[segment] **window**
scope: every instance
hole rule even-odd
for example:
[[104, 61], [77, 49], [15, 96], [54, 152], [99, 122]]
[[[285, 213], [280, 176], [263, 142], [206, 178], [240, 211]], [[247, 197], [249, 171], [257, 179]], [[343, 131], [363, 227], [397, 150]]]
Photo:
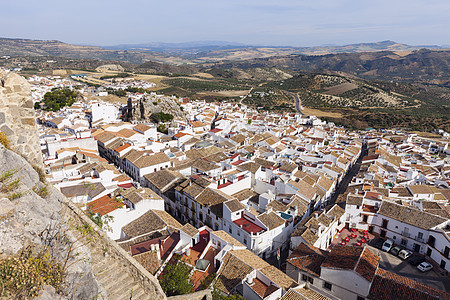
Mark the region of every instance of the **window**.
[[357, 296], [357, 300], [365, 300], [365, 298], [361, 296]]
[[239, 237], [240, 235], [240, 231], [238, 229], [237, 234]]
[[306, 281], [312, 284], [313, 284], [313, 278], [304, 274], [302, 274], [302, 281]]
[[229, 229], [229, 233], [232, 234], [232, 227], [230, 225]]
[[323, 287], [326, 289], [331, 291], [332, 287], [332, 284], [328, 282], [325, 281], [323, 284]]
[[407, 244], [407, 240], [406, 239], [402, 239], [401, 241], [401, 245], [405, 246]]
[[246, 246], [247, 242], [247, 241], [245, 237], [244, 238], [244, 243]]
[[387, 229], [388, 224], [388, 220], [384, 219], [382, 221], [382, 228], [386, 228]]

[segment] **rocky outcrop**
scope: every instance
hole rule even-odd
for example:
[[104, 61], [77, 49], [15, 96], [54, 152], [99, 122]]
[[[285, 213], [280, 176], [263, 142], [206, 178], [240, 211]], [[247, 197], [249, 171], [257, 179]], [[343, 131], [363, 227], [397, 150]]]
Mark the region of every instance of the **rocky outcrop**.
[[0, 259], [21, 255], [23, 249], [36, 249], [36, 251], [48, 251], [51, 255], [63, 268], [66, 275], [64, 293], [56, 294], [56, 290], [49, 286], [44, 286], [38, 299], [147, 299], [167, 299], [157, 279], [146, 270], [125, 251], [113, 241], [78, 208], [53, 187], [43, 181], [46, 179], [35, 171], [42, 166], [42, 158], [29, 86], [25, 79], [13, 73], [0, 72], [0, 131], [5, 133], [10, 143], [11, 151], [0, 144]]
[[37, 132], [37, 127], [35, 117], [34, 105], [31, 96], [30, 85], [24, 78], [14, 73], [5, 71], [0, 68], [0, 132], [4, 132], [10, 143], [11, 149], [25, 157], [33, 164], [38, 166], [42, 165], [42, 157], [38, 135], [33, 133]]
[[[49, 249], [53, 256], [61, 262], [67, 260], [67, 294], [76, 299], [94, 299], [102, 290], [95, 278], [92, 271], [90, 250], [82, 245], [77, 245], [77, 251], [69, 252], [70, 246], [79, 243], [73, 233], [69, 223], [61, 217], [63, 195], [51, 187], [39, 181], [39, 177], [35, 170], [24, 158], [0, 145], [0, 179], [3, 179], [0, 191], [0, 257], [4, 258], [18, 253], [27, 247], [33, 247], [41, 249]], [[17, 183], [12, 187], [13, 182]]]
[[[54, 188], [39, 181], [39, 177], [35, 170], [24, 158], [0, 145], [0, 182], [6, 174], [13, 174], [0, 185], [0, 258], [4, 258], [18, 253], [23, 249], [30, 246], [48, 249], [61, 262], [67, 261], [67, 283], [65, 295], [58, 295], [56, 299], [146, 299], [167, 299], [157, 279], [146, 270], [124, 250], [113, 241], [99, 228], [77, 207]], [[51, 287], [45, 286], [39, 299], [52, 299], [56, 292]], [[8, 192], [2, 192], [2, 187], [16, 181], [19, 180], [18, 185]]]
[[102, 73], [111, 72], [124, 72], [124, 68], [120, 65], [114, 64], [110, 64], [106, 65], [103, 65], [96, 68], [96, 71], [99, 72], [104, 72]]

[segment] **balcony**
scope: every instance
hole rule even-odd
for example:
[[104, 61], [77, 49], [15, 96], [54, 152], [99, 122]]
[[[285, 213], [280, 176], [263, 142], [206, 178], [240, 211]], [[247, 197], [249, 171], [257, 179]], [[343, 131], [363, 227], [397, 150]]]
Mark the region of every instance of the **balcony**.
[[410, 238], [408, 237], [410, 237], [410, 233], [408, 232], [402, 231], [401, 234], [402, 236]]
[[378, 207], [374, 206], [367, 205], [363, 205], [363, 210], [364, 212], [375, 213], [378, 211]]
[[423, 243], [426, 241], [422, 238], [424, 237], [419, 237], [417, 236], [413, 238], [415, 239], [415, 240], [419, 242]]

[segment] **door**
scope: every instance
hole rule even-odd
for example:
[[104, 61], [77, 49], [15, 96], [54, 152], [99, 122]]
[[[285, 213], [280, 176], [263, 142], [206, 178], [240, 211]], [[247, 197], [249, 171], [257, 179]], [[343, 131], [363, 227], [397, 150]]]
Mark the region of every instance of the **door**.
[[428, 248], [427, 251], [426, 255], [430, 257], [432, 253], [432, 249], [430, 248]]
[[385, 230], [381, 230], [380, 232], [380, 236], [384, 238], [386, 235], [386, 231]]
[[445, 270], [446, 262], [447, 261], [441, 260], [440, 267], [441, 268], [444, 270]]
[[374, 232], [373, 231], [374, 226], [373, 228], [373, 226], [369, 226], [368, 231], [370, 233]]
[[413, 249], [414, 252], [420, 252], [420, 245], [415, 243]]

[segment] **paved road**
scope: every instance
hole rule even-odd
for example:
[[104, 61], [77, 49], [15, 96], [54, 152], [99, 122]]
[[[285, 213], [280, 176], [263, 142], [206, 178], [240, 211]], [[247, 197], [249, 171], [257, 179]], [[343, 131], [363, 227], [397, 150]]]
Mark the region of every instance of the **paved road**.
[[338, 188], [333, 195], [330, 200], [329, 204], [334, 204], [336, 201], [338, 196], [341, 194], [345, 193], [346, 190], [353, 177], [357, 175], [360, 169], [362, 161], [362, 158], [367, 155], [367, 147], [364, 143], [361, 152], [361, 154], [357, 161], [353, 166], [351, 170], [345, 175]]
[[450, 278], [446, 276], [442, 276], [431, 270], [427, 272], [423, 273], [415, 267], [411, 265], [406, 261], [402, 260], [390, 253], [387, 253], [378, 249], [368, 245], [369, 250], [379, 255], [381, 257], [379, 266], [383, 269], [414, 280], [437, 289], [443, 290], [449, 293], [450, 291]]
[[247, 95], [246, 95], [242, 98], [241, 99], [239, 103], [242, 104], [244, 99], [248, 97], [248, 96], [252, 91], [254, 88], [253, 87], [248, 91]]
[[301, 115], [305, 115], [304, 114], [300, 109], [300, 100], [298, 96], [298, 95], [288, 91], [283, 91], [289, 94], [294, 97], [296, 108], [296, 109]]

